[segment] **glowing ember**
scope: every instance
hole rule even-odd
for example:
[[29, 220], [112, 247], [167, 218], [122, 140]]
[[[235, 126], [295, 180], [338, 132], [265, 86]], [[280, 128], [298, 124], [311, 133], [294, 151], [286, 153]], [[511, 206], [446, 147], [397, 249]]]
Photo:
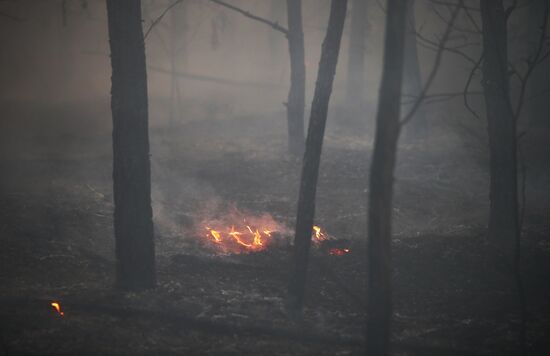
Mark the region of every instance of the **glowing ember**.
[[343, 249], [337, 248], [332, 248], [329, 250], [329, 254], [332, 255], [338, 256], [342, 256], [350, 252], [350, 249], [344, 248]]
[[51, 305], [57, 312], [60, 316], [64, 316], [64, 312], [62, 311], [59, 303], [57, 302], [52, 302]]

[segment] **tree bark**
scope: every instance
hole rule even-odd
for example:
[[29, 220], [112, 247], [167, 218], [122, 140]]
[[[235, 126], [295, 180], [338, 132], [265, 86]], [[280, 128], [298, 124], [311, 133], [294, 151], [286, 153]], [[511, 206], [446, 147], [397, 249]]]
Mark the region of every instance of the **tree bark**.
[[507, 16], [504, 9], [503, 0], [480, 0], [480, 6], [482, 22], [484, 60], [482, 68], [483, 76], [482, 83], [484, 90], [487, 116], [490, 154], [490, 201], [489, 240], [502, 252], [511, 259], [513, 255], [515, 240], [518, 230], [517, 173], [516, 151], [516, 124], [509, 96], [508, 64], [507, 47]]
[[306, 78], [304, 42], [302, 20], [302, 7], [301, 0], [287, 0], [288, 35], [288, 43], [289, 49], [291, 74], [290, 83], [290, 87], [287, 104], [288, 138], [289, 153], [299, 157], [303, 152], [304, 146], [304, 120], [305, 98], [305, 82]]
[[[418, 58], [416, 28], [415, 7], [415, 0], [409, 0], [407, 12], [408, 17], [405, 43], [403, 85], [403, 93], [407, 95], [407, 99], [412, 102], [422, 93], [422, 83], [421, 72]], [[408, 139], [423, 138], [427, 135], [427, 122], [425, 112], [421, 106], [417, 111], [412, 120], [406, 127], [405, 133]], [[413, 104], [408, 104], [403, 107], [405, 113], [409, 111]], [[414, 97], [412, 101], [410, 96]]]
[[348, 110], [354, 118], [362, 114], [362, 104], [364, 103], [365, 73], [365, 50], [367, 26], [367, 0], [353, 0], [352, 5], [351, 27], [350, 36], [347, 73], [347, 88], [346, 95]]
[[400, 104], [404, 61], [405, 31], [407, 19], [407, 0], [388, 0], [384, 60], [377, 115], [375, 140], [369, 179], [368, 230], [367, 265], [368, 270], [367, 279], [367, 320], [366, 331], [367, 355], [372, 356], [387, 355], [389, 351], [392, 307], [391, 300], [392, 296], [391, 281], [391, 232], [393, 185], [397, 146], [400, 129]]
[[323, 43], [315, 90], [312, 105], [302, 169], [301, 183], [300, 187], [292, 264], [292, 270], [289, 283], [288, 296], [288, 306], [290, 310], [300, 312], [303, 305], [309, 253], [315, 210], [315, 199], [321, 153], [328, 108], [340, 48], [340, 44], [346, 15], [347, 0], [332, 0], [329, 21], [326, 36]]
[[140, 0], [107, 0], [108, 21], [112, 71], [111, 105], [113, 120], [113, 147], [114, 213], [114, 226], [115, 230], [117, 286], [126, 290], [140, 290], [154, 287], [156, 283], [152, 214], [150, 192], [150, 172], [148, 126], [148, 104], [145, 54], [142, 24]]

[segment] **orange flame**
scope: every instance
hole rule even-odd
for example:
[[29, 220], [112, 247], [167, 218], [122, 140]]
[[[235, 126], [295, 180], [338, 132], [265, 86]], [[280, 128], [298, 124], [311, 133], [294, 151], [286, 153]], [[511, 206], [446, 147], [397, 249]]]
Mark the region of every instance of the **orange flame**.
[[324, 241], [328, 239], [325, 234], [324, 234], [319, 226], [313, 226], [313, 228], [315, 236], [316, 241], [321, 242], [319, 241]]
[[52, 302], [51, 305], [57, 312], [60, 316], [64, 316], [64, 312], [62, 311], [59, 303], [57, 302]]
[[[213, 240], [217, 243], [219, 243], [223, 240], [221, 240], [221, 236], [219, 232], [215, 230], [211, 229], [208, 227], [206, 227], [206, 230], [209, 231], [210, 235], [215, 239]], [[209, 237], [208, 233], [207, 236], [208, 237]]]
[[[264, 250], [276, 244], [282, 246], [286, 239], [292, 235], [293, 231], [284, 224], [276, 221], [272, 216], [266, 213], [259, 215], [253, 213], [240, 211], [234, 206], [228, 210], [218, 212], [210, 210], [204, 216], [215, 215], [215, 218], [204, 218], [197, 225], [198, 230], [195, 236], [203, 236], [203, 240], [206, 244], [206, 247], [213, 248], [216, 252], [227, 253], [255, 252]], [[314, 243], [319, 243], [332, 238], [316, 224], [313, 228], [311, 237]]]
[[[263, 248], [265, 239], [271, 237], [271, 230], [263, 230], [265, 237], [262, 237], [262, 234], [258, 228], [254, 230], [248, 225], [246, 225], [246, 231], [241, 231], [235, 230], [235, 226], [232, 225], [230, 229], [225, 233], [218, 230], [215, 230], [209, 227], [205, 227], [209, 233], [205, 236], [211, 241], [220, 244], [224, 243], [224, 242], [228, 244], [235, 243], [244, 248], [251, 250], [259, 250]], [[250, 235], [250, 238], [245, 238], [246, 235]]]

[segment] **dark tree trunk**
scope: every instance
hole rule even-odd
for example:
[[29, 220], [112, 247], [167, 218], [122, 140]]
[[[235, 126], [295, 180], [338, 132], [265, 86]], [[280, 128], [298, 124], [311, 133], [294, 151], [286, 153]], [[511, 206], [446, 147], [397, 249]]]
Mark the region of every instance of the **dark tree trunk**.
[[288, 306], [291, 310], [300, 311], [303, 305], [309, 253], [315, 210], [315, 199], [321, 153], [328, 108], [340, 47], [341, 38], [346, 14], [347, 0], [332, 0], [329, 21], [326, 36], [323, 43], [316, 84], [312, 105], [303, 163], [298, 205], [292, 268], [289, 284]]
[[367, 320], [366, 331], [367, 355], [372, 356], [387, 355], [389, 351], [391, 315], [392, 311], [391, 272], [391, 231], [394, 170], [396, 158], [397, 145], [400, 129], [400, 104], [403, 72], [405, 32], [407, 17], [407, 0], [388, 0], [387, 9], [386, 31], [384, 60], [377, 115], [375, 140], [370, 173], [369, 185], [367, 265], [368, 269], [367, 282]]
[[113, 157], [114, 202], [115, 206], [114, 215], [117, 267], [117, 286], [127, 290], [138, 290], [155, 287], [156, 281], [152, 214], [150, 194], [150, 171], [148, 129], [148, 105], [145, 54], [143, 33], [142, 29], [140, 0], [107, 0], [108, 21], [112, 71], [112, 95], [111, 106], [113, 118]]
[[[528, 86], [528, 90], [527, 101], [528, 105], [529, 125], [535, 128], [550, 128], [550, 95], [548, 92], [550, 89], [550, 57], [546, 57], [541, 63], [537, 65], [529, 79]], [[548, 0], [533, 0], [530, 5], [528, 19], [526, 26], [528, 30], [527, 38], [528, 46], [528, 57], [531, 58], [535, 55], [538, 47], [544, 19], [544, 13], [549, 7], [544, 3]]]
[[305, 97], [305, 81], [306, 77], [304, 41], [302, 22], [302, 7], [301, 0], [287, 0], [288, 38], [291, 74], [290, 87], [287, 104], [288, 138], [289, 152], [295, 156], [299, 156], [303, 153], [304, 145], [304, 119]]
[[[406, 113], [411, 109], [413, 104], [416, 99], [422, 92], [422, 81], [417, 49], [416, 23], [415, 14], [415, 0], [409, 0], [407, 12], [408, 16], [405, 43], [403, 85], [403, 92], [406, 97], [406, 101], [412, 103], [404, 105], [403, 109]], [[407, 139], [424, 138], [427, 133], [427, 122], [425, 112], [421, 106], [415, 114], [413, 120], [406, 125], [405, 135]]]
[[364, 103], [365, 73], [365, 50], [367, 26], [367, 0], [353, 0], [352, 5], [351, 27], [349, 47], [346, 98], [348, 110], [354, 118], [362, 114], [362, 104]]
[[516, 151], [516, 125], [509, 96], [507, 41], [507, 20], [502, 0], [480, 0], [480, 6], [482, 22], [484, 56], [482, 85], [484, 89], [488, 126], [490, 157], [490, 204], [489, 239], [507, 257], [512, 258], [515, 244], [515, 239], [518, 232], [517, 172]]

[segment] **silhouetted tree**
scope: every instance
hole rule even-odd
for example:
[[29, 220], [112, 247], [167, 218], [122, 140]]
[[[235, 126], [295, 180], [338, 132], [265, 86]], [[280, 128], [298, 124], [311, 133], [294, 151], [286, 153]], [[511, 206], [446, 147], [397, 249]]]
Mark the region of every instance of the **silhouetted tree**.
[[354, 117], [362, 114], [362, 104], [364, 103], [365, 73], [365, 50], [367, 31], [367, 0], [352, 0], [351, 16], [349, 49], [348, 57], [346, 99], [348, 110]]
[[309, 253], [315, 210], [315, 199], [321, 153], [329, 103], [337, 64], [347, 5], [347, 0], [332, 0], [328, 26], [322, 49], [314, 95], [312, 104], [302, 168], [301, 182], [299, 195], [291, 274], [289, 283], [288, 296], [288, 307], [294, 311], [300, 311], [303, 305]]
[[290, 58], [291, 78], [287, 106], [288, 133], [289, 139], [289, 152], [297, 156], [303, 154], [304, 144], [304, 120], [305, 98], [305, 81], [306, 79], [304, 42], [301, 9], [302, 9], [301, 0], [287, 0], [288, 35], [287, 33]]
[[517, 170], [517, 161], [516, 124], [509, 94], [509, 88], [507, 44], [507, 16], [503, 4], [503, 0], [480, 0], [480, 6], [482, 22], [484, 57], [482, 66], [483, 78], [482, 83], [484, 91], [488, 125], [490, 157], [490, 202], [489, 239], [503, 252], [511, 258], [514, 250], [515, 239], [518, 232]]
[[185, 1], [181, 1], [171, 10], [170, 27], [170, 46], [169, 50], [170, 64], [172, 74], [171, 77], [170, 100], [169, 122], [172, 128], [175, 124], [181, 109], [181, 88], [179, 79], [176, 74], [180, 71], [178, 64], [182, 61], [182, 54], [186, 54], [183, 47], [185, 40], [180, 40], [184, 37], [186, 24], [185, 21]]
[[[537, 65], [529, 82], [529, 87], [528, 112], [530, 125], [534, 127], [543, 127], [550, 128], [550, 95], [548, 92], [550, 89], [550, 57], [546, 57]], [[544, 18], [549, 15], [544, 13], [550, 8], [544, 3], [548, 0], [532, 0], [530, 4], [527, 27], [528, 57], [533, 58], [538, 50], [540, 37], [546, 26], [543, 26]]]
[[397, 146], [400, 128], [400, 105], [404, 59], [405, 33], [407, 17], [407, 0], [388, 0], [387, 7], [386, 32], [382, 78], [379, 97], [374, 148], [370, 170], [368, 216], [368, 233], [367, 262], [368, 266], [367, 285], [367, 322], [366, 329], [367, 355], [372, 356], [387, 355], [389, 350], [391, 312], [391, 235], [393, 180]]
[[[268, 38], [270, 53], [270, 58], [273, 64], [277, 64], [281, 63], [283, 59], [282, 54], [284, 54], [283, 46], [285, 45], [285, 42], [277, 32], [273, 31], [269, 31]], [[269, 18], [276, 22], [281, 23], [285, 23], [286, 19], [286, 2], [279, 0], [270, 0]]]
[[107, 0], [108, 24], [111, 55], [112, 75], [111, 105], [113, 120], [113, 143], [114, 221], [116, 248], [116, 257], [117, 287], [129, 290], [137, 290], [155, 287], [156, 281], [152, 214], [150, 192], [150, 169], [148, 127], [148, 104], [145, 53], [140, 0]]
[[291, 76], [291, 81], [287, 104], [288, 142], [289, 152], [297, 157], [303, 153], [304, 141], [304, 118], [305, 96], [305, 61], [302, 16], [302, 5], [301, 0], [287, 0], [287, 11], [288, 29], [284, 28], [277, 22], [260, 17], [222, 0], [210, 0], [210, 1], [237, 12], [253, 20], [269, 25], [275, 30], [285, 35], [288, 40], [290, 58]]
[[[418, 98], [422, 91], [422, 81], [417, 48], [416, 21], [415, 8], [415, 0], [409, 0], [407, 12], [408, 16], [405, 43], [404, 63], [403, 82], [403, 93], [409, 98]], [[406, 134], [410, 139], [415, 138], [421, 138], [425, 136], [427, 132], [427, 122], [425, 113], [423, 108], [419, 108], [415, 114], [413, 119], [406, 127]], [[411, 109], [412, 104], [407, 104], [403, 109], [405, 112]], [[408, 100], [409, 103], [415, 100]]]

